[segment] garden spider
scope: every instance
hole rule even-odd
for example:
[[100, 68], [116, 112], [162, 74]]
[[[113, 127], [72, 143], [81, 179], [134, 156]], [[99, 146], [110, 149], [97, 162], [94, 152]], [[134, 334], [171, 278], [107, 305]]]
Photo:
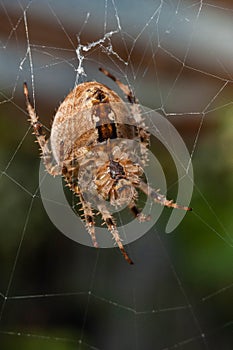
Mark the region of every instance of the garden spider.
[[[47, 172], [53, 176], [63, 175], [70, 189], [79, 197], [87, 230], [91, 237], [94, 247], [98, 247], [95, 232], [95, 215], [99, 212], [104, 222], [127, 262], [131, 264], [133, 263], [125, 250], [117, 228], [115, 220], [107, 206], [107, 202], [114, 207], [120, 207], [127, 205], [133, 214], [140, 222], [148, 220], [148, 216], [141, 213], [136, 204], [138, 196], [138, 189], [154, 200], [164, 206], [186, 210], [191, 210], [191, 208], [179, 205], [170, 200], [152, 188], [142, 180], [143, 169], [147, 162], [147, 149], [150, 135], [145, 126], [138, 103], [130, 88], [122, 83], [105, 69], [99, 68], [103, 73], [114, 81], [127, 97], [129, 107], [113, 90], [98, 82], [85, 82], [75, 87], [66, 97], [55, 114], [51, 130], [50, 140], [46, 140], [44, 129], [30, 101], [27, 86], [24, 82], [24, 92], [29, 119], [40, 147], [43, 159]], [[129, 145], [129, 140], [136, 140], [139, 145], [140, 156], [136, 158], [134, 149]]]

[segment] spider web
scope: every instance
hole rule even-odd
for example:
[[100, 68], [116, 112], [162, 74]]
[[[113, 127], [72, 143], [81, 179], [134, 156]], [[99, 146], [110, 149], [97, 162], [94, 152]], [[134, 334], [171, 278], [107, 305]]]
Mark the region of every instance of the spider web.
[[[233, 326], [232, 293], [233, 288], [232, 249], [232, 192], [233, 188], [232, 173], [232, 82], [233, 66], [232, 61], [233, 9], [231, 1], [175, 1], [165, 0], [128, 2], [115, 0], [83, 1], [32, 1], [0, 1], [1, 15], [0, 61], [1, 69], [0, 93], [1, 99], [1, 143], [0, 186], [2, 202], [1, 208], [0, 327], [1, 348], [36, 349], [108, 349], [231, 349], [233, 341]], [[117, 249], [94, 249], [77, 244], [60, 233], [49, 220], [41, 201], [38, 177], [39, 165], [38, 146], [34, 141], [27, 117], [22, 89], [23, 82], [27, 80], [36, 110], [46, 128], [50, 129], [49, 121], [59, 103], [77, 83], [95, 80], [104, 83], [120, 94], [116, 85], [98, 71], [99, 66], [106, 68], [131, 87], [142, 104], [162, 114], [177, 128], [189, 149], [195, 177], [192, 205], [194, 209], [171, 235], [163, 233], [168, 211], [147, 234], [127, 247], [136, 264], [132, 267], [127, 265]], [[175, 198], [177, 181], [175, 169], [159, 144], [152, 141], [152, 148], [163, 164], [172, 198]]]

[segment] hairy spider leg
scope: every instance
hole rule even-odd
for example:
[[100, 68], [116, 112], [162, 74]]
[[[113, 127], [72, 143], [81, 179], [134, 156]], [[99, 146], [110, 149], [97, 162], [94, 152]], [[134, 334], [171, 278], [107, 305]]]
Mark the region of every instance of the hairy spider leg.
[[[54, 176], [61, 174], [61, 167], [58, 165], [54, 165], [53, 163], [53, 159], [52, 152], [50, 148], [46, 139], [46, 138], [43, 126], [39, 121], [39, 118], [36, 113], [30, 102], [28, 89], [26, 83], [24, 83], [24, 93], [26, 101], [26, 105], [29, 116], [29, 120], [32, 126], [38, 143], [39, 143], [42, 152], [42, 156], [47, 172]], [[62, 146], [61, 148], [61, 153], [62, 151]]]
[[180, 209], [187, 211], [192, 211], [192, 208], [190, 207], [180, 205], [174, 202], [172, 201], [174, 200], [168, 200], [165, 196], [160, 194], [159, 191], [157, 191], [150, 187], [149, 185], [142, 181], [141, 180], [137, 186], [140, 190], [141, 190], [149, 197], [150, 197], [156, 202], [164, 206], [173, 208]]
[[98, 249], [98, 244], [96, 238], [95, 231], [95, 227], [94, 214], [92, 210], [91, 205], [87, 202], [85, 200], [80, 190], [76, 179], [74, 182], [73, 174], [74, 175], [76, 168], [77, 167], [70, 167], [68, 172], [67, 167], [64, 163], [62, 173], [67, 183], [67, 185], [78, 197], [80, 201], [81, 207], [79, 211], [83, 210], [83, 214], [80, 216], [83, 217], [86, 225], [86, 228], [92, 240], [93, 246]]
[[120, 237], [115, 223], [113, 218], [107, 209], [104, 205], [98, 205], [98, 209], [109, 231], [112, 235], [121, 252], [125, 259], [129, 264], [133, 264], [133, 262], [129, 257], [125, 250]]
[[81, 194], [79, 192], [79, 196], [82, 207], [84, 214], [85, 221], [87, 230], [91, 237], [93, 245], [96, 248], [98, 248], [98, 244], [96, 238], [95, 231], [95, 227], [94, 214], [92, 210], [91, 205], [87, 202], [85, 200]]

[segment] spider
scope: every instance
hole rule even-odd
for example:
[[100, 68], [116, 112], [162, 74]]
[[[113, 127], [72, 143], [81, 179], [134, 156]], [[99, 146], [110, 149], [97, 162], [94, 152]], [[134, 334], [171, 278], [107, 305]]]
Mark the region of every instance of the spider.
[[[179, 205], [168, 199], [142, 180], [143, 168], [147, 162], [147, 152], [150, 134], [146, 129], [140, 110], [138, 102], [131, 89], [106, 70], [100, 67], [101, 72], [114, 81], [127, 97], [128, 103], [124, 102], [115, 92], [103, 84], [93, 81], [79, 84], [68, 94], [57, 110], [53, 121], [49, 140], [47, 140], [44, 129], [30, 101], [27, 86], [24, 82], [24, 92], [29, 119], [36, 137], [47, 172], [53, 176], [62, 175], [70, 188], [79, 198], [83, 212], [83, 218], [94, 247], [98, 247], [95, 232], [95, 215], [100, 214], [109, 231], [127, 262], [133, 264], [124, 247], [117, 228], [116, 222], [108, 207], [109, 204], [114, 207], [128, 206], [132, 213], [140, 222], [149, 220], [149, 217], [143, 214], [136, 204], [138, 197], [138, 190], [151, 197], [153, 201], [165, 206], [189, 211], [191, 208]], [[139, 149], [138, 157], [130, 141], [138, 141]]]

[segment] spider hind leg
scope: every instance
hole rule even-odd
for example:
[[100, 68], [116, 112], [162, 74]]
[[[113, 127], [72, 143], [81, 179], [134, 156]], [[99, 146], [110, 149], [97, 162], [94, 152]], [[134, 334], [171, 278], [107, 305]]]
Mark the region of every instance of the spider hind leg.
[[98, 248], [98, 243], [96, 239], [95, 230], [95, 225], [94, 214], [92, 210], [91, 205], [87, 202], [85, 201], [81, 194], [79, 194], [79, 197], [82, 205], [83, 213], [86, 225], [87, 230], [90, 236], [94, 247], [97, 248]]
[[73, 175], [72, 170], [68, 172], [66, 167], [63, 167], [63, 176], [64, 176], [67, 183], [67, 187], [68, 185], [72, 191], [76, 194], [80, 201], [81, 207], [78, 211], [83, 211], [83, 213], [80, 217], [84, 218], [86, 228], [91, 238], [94, 247], [98, 249], [98, 243], [96, 239], [95, 230], [95, 226], [94, 213], [93, 213], [91, 205], [86, 201], [81, 193], [78, 185], [76, 181], [74, 183], [72, 180]]
[[101, 205], [98, 206], [99, 211], [102, 216], [103, 220], [107, 227], [109, 232], [113, 235], [112, 236], [119, 248], [126, 261], [130, 264], [133, 264], [133, 262], [129, 257], [125, 250], [120, 237], [115, 223], [113, 218], [105, 206]]

